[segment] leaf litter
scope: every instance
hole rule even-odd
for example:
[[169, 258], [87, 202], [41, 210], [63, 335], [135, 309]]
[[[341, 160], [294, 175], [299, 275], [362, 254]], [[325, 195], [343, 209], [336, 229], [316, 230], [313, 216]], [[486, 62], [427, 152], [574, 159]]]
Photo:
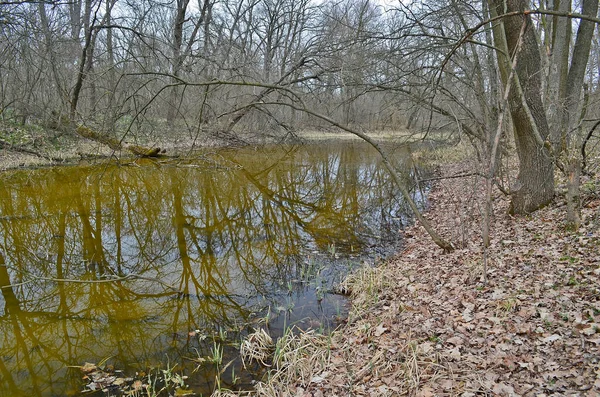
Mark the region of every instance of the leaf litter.
[[[364, 267], [350, 277], [342, 287], [351, 292], [353, 306], [347, 324], [333, 334], [330, 346], [330, 359], [309, 382], [298, 381], [278, 395], [301, 396], [493, 396], [600, 396], [600, 220], [598, 179], [586, 182], [597, 187], [583, 199], [583, 227], [573, 232], [563, 227], [566, 209], [564, 199], [558, 197], [553, 204], [530, 215], [513, 217], [508, 214], [508, 198], [499, 195], [495, 198], [488, 266], [487, 283], [483, 283], [483, 247], [481, 235], [483, 196], [478, 187], [484, 185], [474, 177], [444, 180], [431, 192], [428, 218], [439, 232], [460, 247], [453, 252], [445, 255], [417, 224], [405, 230], [406, 246], [396, 257], [375, 268]], [[460, 174], [465, 164], [450, 166], [443, 171], [445, 175]]]

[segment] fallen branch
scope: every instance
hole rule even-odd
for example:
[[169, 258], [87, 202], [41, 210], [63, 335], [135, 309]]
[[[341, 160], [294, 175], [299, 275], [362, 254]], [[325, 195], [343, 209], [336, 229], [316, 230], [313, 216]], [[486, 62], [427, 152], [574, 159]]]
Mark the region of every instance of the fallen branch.
[[75, 125], [69, 118], [56, 112], [52, 112], [53, 117], [48, 124], [49, 128], [62, 132], [73, 133], [80, 137], [100, 143], [107, 146], [115, 152], [120, 151], [124, 149], [139, 157], [158, 157], [167, 151], [158, 147], [146, 147], [127, 143], [122, 140], [117, 139], [83, 125]]
[[93, 130], [88, 127], [79, 125], [75, 131], [79, 136], [104, 144], [114, 151], [118, 151], [125, 149], [137, 156], [142, 157], [158, 157], [161, 153], [165, 153], [167, 151], [158, 147], [150, 148], [126, 143]]
[[69, 283], [92, 284], [115, 282], [119, 282], [123, 281], [139, 279], [158, 283], [172, 290], [177, 293], [181, 293], [180, 290], [158, 279], [138, 275], [134, 274], [131, 274], [126, 276], [95, 280], [68, 279], [58, 278], [42, 277], [38, 277], [34, 280], [27, 280], [19, 283], [0, 286], [0, 289], [8, 288], [12, 288], [22, 286], [33, 282], [38, 280], [54, 282], [61, 283]]
[[434, 177], [425, 179], [420, 179], [419, 182], [428, 182], [442, 180], [452, 179], [468, 177], [473, 176], [485, 176], [485, 175], [479, 172], [474, 172], [470, 173], [467, 173], [455, 175], [447, 176]]

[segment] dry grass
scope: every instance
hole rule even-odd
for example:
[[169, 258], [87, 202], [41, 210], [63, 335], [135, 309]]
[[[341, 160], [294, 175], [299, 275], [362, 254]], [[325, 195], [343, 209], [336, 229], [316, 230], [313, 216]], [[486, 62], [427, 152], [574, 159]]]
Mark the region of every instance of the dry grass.
[[282, 337], [278, 339], [273, 359], [273, 370], [268, 373], [268, 377], [263, 382], [259, 382], [255, 387], [258, 396], [281, 396], [296, 395], [297, 385], [307, 386], [314, 380], [315, 376], [329, 362], [330, 348], [330, 337], [317, 333], [313, 330], [304, 331], [289, 329]]
[[272, 338], [265, 330], [261, 328], [248, 336], [241, 344], [240, 349], [240, 353], [244, 367], [253, 362], [257, 362], [265, 366], [272, 366], [268, 363], [272, 357], [275, 347]]
[[254, 361], [271, 368], [263, 382], [258, 382], [255, 386], [255, 390], [251, 392], [235, 392], [227, 390], [217, 390], [211, 396], [216, 397], [246, 396], [248, 395], [270, 397], [295, 395], [296, 385], [309, 385], [317, 372], [323, 369], [329, 361], [330, 345], [330, 338], [325, 335], [319, 334], [312, 330], [305, 331], [295, 328], [288, 328], [284, 334], [274, 344], [272, 339], [264, 329], [260, 329], [250, 335], [241, 343], [240, 352], [245, 366]]
[[347, 277], [343, 284], [344, 288], [350, 291], [353, 305], [347, 326], [332, 335], [334, 349], [330, 360], [320, 373], [326, 375], [327, 379], [322, 385], [311, 385], [310, 391], [317, 387], [323, 390], [324, 395], [339, 395], [343, 390], [343, 395], [361, 395], [384, 396], [411, 395], [422, 389], [424, 384], [446, 376], [448, 372], [437, 355], [434, 342], [415, 338], [397, 326], [398, 317], [412, 308], [405, 308], [399, 301], [400, 296], [407, 293], [406, 286], [399, 283], [398, 268], [393, 265], [386, 263], [377, 267], [365, 266]]
[[346, 278], [341, 284], [341, 289], [350, 293], [353, 307], [349, 315], [349, 320], [350, 324], [354, 319], [360, 318], [366, 313], [373, 309], [389, 292], [394, 290], [397, 286], [394, 277], [390, 274], [391, 270], [384, 266], [378, 267], [373, 267], [368, 265], [364, 265], [346, 277]]
[[[322, 390], [323, 395], [336, 395], [341, 389], [350, 394], [364, 395], [369, 394], [365, 387], [369, 379], [388, 379], [373, 390], [374, 395], [389, 396], [403, 394], [420, 389], [424, 382], [430, 382], [447, 371], [439, 362], [432, 342], [417, 342], [409, 335], [396, 335], [391, 324], [393, 317], [405, 310], [397, 301], [397, 295], [402, 288], [392, 275], [398, 269], [386, 264], [378, 267], [364, 266], [347, 277], [341, 288], [351, 294], [353, 304], [347, 325], [328, 336], [319, 334], [312, 330], [304, 331], [290, 329], [274, 343], [265, 330], [261, 329], [248, 336], [241, 346], [241, 353], [245, 363], [256, 361], [271, 367], [266, 378], [257, 384], [251, 395], [268, 397], [283, 396], [310, 396], [310, 390]], [[243, 396], [249, 392], [217, 391], [213, 396], [220, 397]], [[373, 322], [376, 313], [381, 313], [379, 324]]]
[[420, 161], [421, 163], [430, 164], [438, 166], [445, 164], [452, 164], [461, 163], [467, 160], [477, 159], [477, 154], [473, 146], [465, 140], [463, 140], [458, 143], [451, 145], [444, 145], [434, 148], [427, 148], [423, 150], [413, 152], [413, 158]]

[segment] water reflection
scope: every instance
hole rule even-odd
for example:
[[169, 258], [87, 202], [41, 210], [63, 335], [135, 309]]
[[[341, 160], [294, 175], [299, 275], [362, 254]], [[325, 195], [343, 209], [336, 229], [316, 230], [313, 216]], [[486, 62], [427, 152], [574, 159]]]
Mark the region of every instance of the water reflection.
[[[203, 160], [161, 164], [151, 163], [123, 166], [67, 167], [5, 173], [0, 184], [0, 366], [0, 395], [76, 395], [82, 388], [79, 372], [69, 367], [110, 357], [114, 365], [131, 371], [167, 361], [185, 363], [193, 370], [196, 366], [185, 358], [209, 354], [209, 345], [187, 334], [191, 330], [200, 330], [200, 336], [227, 332], [228, 340], [236, 340], [257, 317], [269, 315], [273, 329], [311, 317], [325, 322], [341, 309], [341, 298], [324, 293], [339, 270], [368, 255], [374, 256], [397, 239], [408, 210], [396, 192], [376, 156], [362, 144], [347, 144], [226, 151], [203, 155]], [[196, 390], [206, 393], [212, 389], [216, 369], [205, 365], [191, 381]], [[245, 374], [241, 383], [249, 381], [251, 374]], [[405, 156], [398, 156], [398, 162], [407, 161]], [[234, 358], [235, 348], [227, 348]]]

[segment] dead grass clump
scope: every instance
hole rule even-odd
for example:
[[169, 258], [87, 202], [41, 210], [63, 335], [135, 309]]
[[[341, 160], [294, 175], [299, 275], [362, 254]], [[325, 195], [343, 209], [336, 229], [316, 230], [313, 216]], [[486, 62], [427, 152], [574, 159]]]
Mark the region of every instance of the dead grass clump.
[[360, 268], [348, 276], [342, 283], [340, 287], [341, 290], [349, 292], [351, 296], [353, 307], [350, 316], [349, 322], [357, 318], [362, 317], [364, 313], [371, 310], [389, 294], [393, 292], [397, 286], [397, 279], [391, 275], [392, 269], [388, 266], [373, 267], [369, 265], [365, 265]]
[[277, 371], [273, 377], [278, 377], [280, 382], [287, 384], [294, 382], [299, 382], [306, 385], [312, 379], [315, 369], [323, 367], [327, 362], [329, 358], [330, 344], [330, 338], [325, 335], [316, 333], [314, 330], [303, 331], [295, 328], [289, 328], [283, 336], [278, 339], [274, 356], [274, 366]]
[[262, 328], [250, 334], [242, 343], [240, 347], [240, 354], [242, 358], [243, 366], [245, 367], [249, 364], [255, 361], [265, 366], [271, 367], [271, 365], [267, 363], [270, 361], [274, 351], [274, 344], [270, 335]]
[[225, 389], [216, 389], [211, 395], [211, 397], [249, 397], [254, 395], [254, 392], [248, 391], [233, 391]]
[[233, 391], [225, 389], [216, 389], [211, 395], [211, 397], [249, 397], [254, 395], [254, 392], [250, 391]]
[[284, 335], [278, 339], [273, 359], [273, 370], [269, 372], [266, 381], [258, 383], [255, 387], [258, 396], [265, 396], [269, 397], [290, 395], [294, 395], [298, 385], [303, 386], [309, 385], [318, 371], [327, 365], [329, 358], [329, 337], [317, 333], [313, 330], [303, 331], [296, 329], [288, 329]]
[[467, 160], [477, 158], [476, 152], [472, 145], [464, 140], [463, 140], [455, 144], [450, 144], [444, 145], [434, 148], [428, 148], [425, 150], [417, 151], [413, 152], [413, 158], [418, 159], [421, 164], [438, 166], [446, 164], [454, 164], [461, 163]]
[[[330, 345], [330, 337], [317, 333], [313, 330], [303, 331], [294, 327], [287, 329], [274, 345], [272, 339], [264, 329], [258, 331], [248, 336], [241, 346], [240, 351], [245, 364], [255, 360], [262, 364], [272, 368], [268, 373], [266, 379], [256, 384], [252, 395], [271, 397], [278, 396], [293, 395], [297, 385], [309, 385], [316, 373], [327, 365], [329, 359]], [[213, 397], [224, 397], [246, 395], [227, 391], [220, 391], [213, 393]]]

